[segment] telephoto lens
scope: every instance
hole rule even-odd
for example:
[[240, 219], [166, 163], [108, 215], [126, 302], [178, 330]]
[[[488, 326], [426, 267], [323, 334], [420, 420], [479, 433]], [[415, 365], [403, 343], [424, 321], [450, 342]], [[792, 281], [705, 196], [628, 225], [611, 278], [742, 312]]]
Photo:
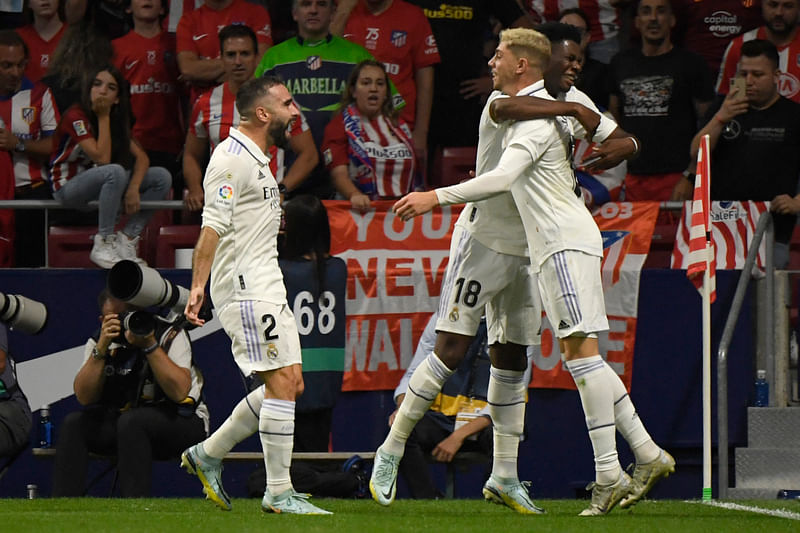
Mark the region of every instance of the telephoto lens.
[[146, 337], [154, 333], [155, 327], [155, 318], [150, 312], [139, 310], [119, 314], [123, 330], [128, 330], [138, 337]]

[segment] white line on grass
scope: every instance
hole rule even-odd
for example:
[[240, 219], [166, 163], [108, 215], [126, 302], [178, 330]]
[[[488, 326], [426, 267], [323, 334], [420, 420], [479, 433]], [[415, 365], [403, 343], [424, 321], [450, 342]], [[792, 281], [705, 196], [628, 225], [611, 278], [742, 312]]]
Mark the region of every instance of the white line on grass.
[[707, 501], [687, 500], [687, 503], [697, 503], [730, 510], [744, 511], [767, 515], [771, 516], [796, 520], [800, 520], [800, 513], [793, 512], [783, 509], [769, 509], [752, 506], [743, 505], [729, 502]]

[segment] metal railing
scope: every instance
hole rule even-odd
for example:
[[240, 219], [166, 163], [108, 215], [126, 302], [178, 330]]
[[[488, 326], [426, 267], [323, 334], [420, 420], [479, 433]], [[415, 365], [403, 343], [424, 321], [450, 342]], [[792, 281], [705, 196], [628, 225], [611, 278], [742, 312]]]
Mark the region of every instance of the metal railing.
[[[0, 200], [0, 209], [44, 210], [44, 253], [45, 267], [49, 267], [48, 231], [49, 229], [49, 210], [76, 210], [75, 206], [67, 206], [57, 200]], [[145, 210], [155, 210], [164, 209], [179, 210], [184, 209], [184, 205], [182, 201], [178, 200], [160, 200], [156, 201], [140, 201], [140, 209]], [[97, 200], [86, 203], [88, 210], [97, 210], [99, 203]]]
[[765, 329], [767, 333], [765, 338], [766, 362], [769, 379], [773, 375], [774, 365], [774, 301], [773, 220], [770, 212], [765, 212], [759, 218], [753, 238], [749, 245], [748, 255], [738, 281], [733, 300], [719, 345], [717, 359], [717, 397], [718, 455], [718, 490], [720, 499], [726, 498], [728, 490], [728, 386], [727, 363], [728, 351], [752, 274], [761, 241], [766, 235], [765, 248], [765, 294], [766, 304]]

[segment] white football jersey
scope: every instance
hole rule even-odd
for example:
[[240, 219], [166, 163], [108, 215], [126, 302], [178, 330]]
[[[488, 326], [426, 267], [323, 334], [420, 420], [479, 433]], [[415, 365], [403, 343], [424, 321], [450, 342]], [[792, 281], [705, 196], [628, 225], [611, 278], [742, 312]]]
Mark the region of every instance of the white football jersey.
[[[457, 222], [471, 233], [474, 238], [486, 247], [501, 253], [519, 256], [528, 256], [528, 251], [522, 221], [510, 193], [504, 193], [487, 199], [466, 204]], [[511, 122], [497, 123], [490, 117], [489, 109], [495, 99], [508, 97], [499, 91], [493, 91], [486, 102], [480, 120], [476, 164], [476, 176], [486, 173], [496, 167], [502, 154], [502, 140]]]
[[205, 196], [202, 225], [216, 231], [220, 236], [211, 270], [211, 297], [216, 307], [220, 308], [233, 301], [258, 300], [279, 304], [286, 303], [286, 292], [278, 262], [277, 239], [281, 216], [280, 196], [275, 179], [269, 169], [269, 159], [253, 141], [233, 127], [229, 137], [220, 143], [212, 154], [203, 183]]

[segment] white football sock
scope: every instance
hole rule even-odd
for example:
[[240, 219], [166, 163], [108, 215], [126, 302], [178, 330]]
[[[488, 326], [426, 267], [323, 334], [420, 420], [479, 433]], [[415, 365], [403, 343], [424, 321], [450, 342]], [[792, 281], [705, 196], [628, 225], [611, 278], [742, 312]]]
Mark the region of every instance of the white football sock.
[[524, 430], [525, 402], [527, 384], [524, 379], [525, 371], [499, 369], [491, 366], [487, 397], [489, 410], [493, 423], [493, 438], [494, 442], [492, 476], [512, 481], [518, 479], [517, 464], [519, 442]]
[[267, 398], [262, 401], [259, 419], [259, 432], [262, 445], [267, 476], [267, 488], [272, 495], [278, 495], [292, 487], [290, 476], [291, 456], [292, 456], [295, 418], [295, 401]]
[[614, 400], [614, 414], [616, 428], [626, 441], [634, 454], [637, 464], [645, 464], [657, 460], [661, 450], [654, 442], [641, 421], [622, 381], [613, 369], [605, 362], [606, 369]]
[[613, 398], [612, 391], [605, 368], [605, 364], [600, 354], [599, 355], [567, 361], [566, 365], [574, 380], [579, 392], [585, 416], [587, 427], [594, 452], [596, 475], [597, 484], [606, 485], [616, 482], [619, 478], [621, 468], [619, 463], [616, 449]]
[[202, 448], [209, 457], [221, 459], [237, 444], [254, 433], [258, 430], [259, 414], [264, 396], [264, 387], [263, 385], [252, 391], [236, 405], [226, 421], [202, 443]]
[[436, 397], [440, 392], [444, 383], [454, 373], [439, 358], [433, 351], [416, 369], [409, 380], [408, 389], [392, 425], [390, 431], [381, 447], [383, 451], [392, 455], [400, 456], [404, 454], [405, 444], [416, 423], [423, 417]]

